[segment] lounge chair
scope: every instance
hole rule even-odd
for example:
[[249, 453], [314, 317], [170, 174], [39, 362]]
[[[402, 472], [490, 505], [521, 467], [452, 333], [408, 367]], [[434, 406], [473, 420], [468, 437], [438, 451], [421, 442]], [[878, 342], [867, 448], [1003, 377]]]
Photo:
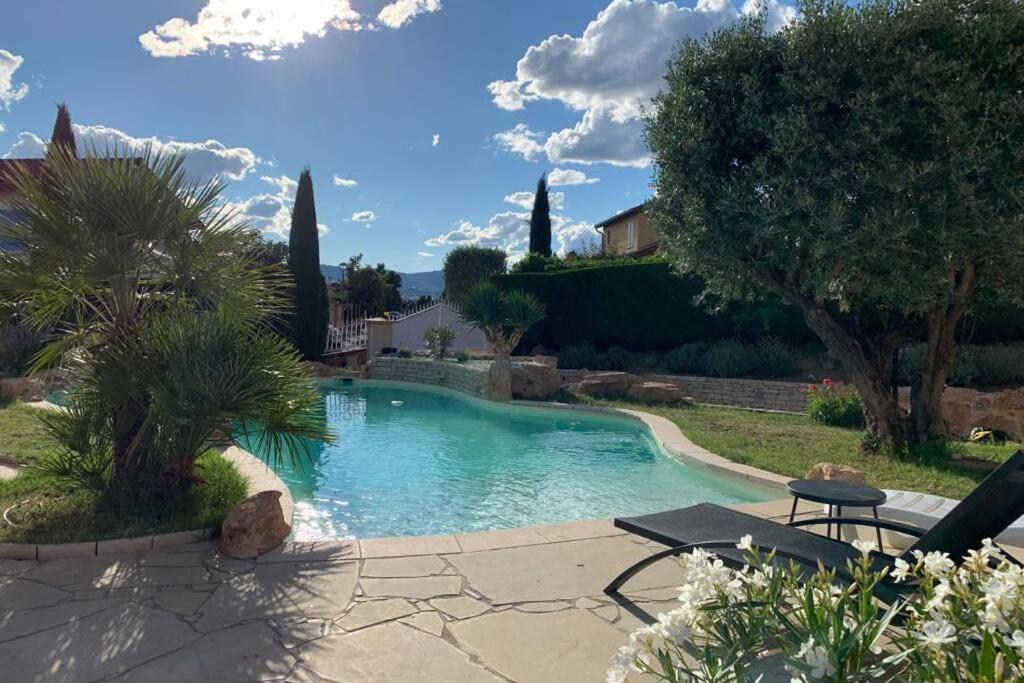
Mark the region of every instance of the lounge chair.
[[[752, 535], [754, 547], [767, 551], [774, 548], [780, 561], [793, 560], [807, 572], [815, 571], [819, 562], [828, 569], [834, 569], [840, 580], [851, 580], [847, 571], [847, 561], [859, 557], [861, 553], [849, 544], [810, 532], [800, 527], [841, 522], [845, 526], [864, 526], [906, 534], [917, 539], [900, 557], [907, 558], [914, 550], [947, 552], [952, 558], [960, 558], [969, 550], [979, 548], [984, 539], [997, 537], [1024, 513], [1024, 450], [1019, 450], [996, 469], [964, 499], [928, 530], [885, 519], [852, 517], [839, 519], [827, 517], [802, 520], [782, 524], [716, 505], [705, 503], [686, 508], [635, 517], [615, 519], [614, 526], [670, 547], [627, 568], [606, 587], [605, 593], [622, 603], [626, 602], [618, 590], [630, 579], [645, 568], [662, 559], [680, 555], [701, 548], [714, 551], [726, 564], [738, 568], [744, 565], [743, 553], [735, 546], [744, 535]], [[890, 604], [908, 589], [905, 585], [883, 580], [876, 588], [876, 597]], [[873, 565], [878, 569], [894, 567], [894, 558], [877, 552], [871, 555]]]
[[[913, 525], [925, 529], [930, 529], [936, 522], [948, 515], [961, 501], [932, 494], [893, 490], [885, 490], [887, 501], [877, 509], [881, 518]], [[1016, 546], [1024, 546], [1024, 516], [1011, 524], [995, 539], [999, 543]]]

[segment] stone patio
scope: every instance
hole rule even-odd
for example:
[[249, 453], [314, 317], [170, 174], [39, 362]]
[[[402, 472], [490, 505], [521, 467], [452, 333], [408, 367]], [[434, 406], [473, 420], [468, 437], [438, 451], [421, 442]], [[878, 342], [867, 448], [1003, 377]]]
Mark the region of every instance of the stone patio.
[[[223, 682], [238, 681], [470, 681], [603, 681], [610, 657], [640, 621], [602, 594], [602, 587], [624, 567], [660, 548], [624, 534], [604, 520], [453, 536], [290, 544], [255, 561], [236, 561], [217, 554], [212, 542], [141, 554], [39, 562], [0, 560], [0, 680], [22, 682], [153, 681]], [[634, 579], [627, 595], [651, 614], [672, 607], [679, 575], [672, 560], [655, 565]], [[788, 514], [788, 500], [745, 507], [748, 511], [783, 520]]]

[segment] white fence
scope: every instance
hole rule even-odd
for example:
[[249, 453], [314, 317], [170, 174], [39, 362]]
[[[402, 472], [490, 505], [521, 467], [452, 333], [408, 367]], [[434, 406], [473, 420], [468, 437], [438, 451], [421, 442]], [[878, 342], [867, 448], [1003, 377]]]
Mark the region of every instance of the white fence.
[[366, 318], [355, 319], [337, 326], [329, 325], [325, 353], [342, 353], [367, 347], [367, 325]]
[[415, 351], [424, 349], [424, 335], [429, 328], [436, 326], [448, 326], [455, 332], [455, 338], [450, 348], [453, 350], [482, 351], [487, 347], [483, 333], [462, 320], [458, 311], [452, 304], [443, 301], [415, 310], [394, 321], [392, 325], [390, 347]]

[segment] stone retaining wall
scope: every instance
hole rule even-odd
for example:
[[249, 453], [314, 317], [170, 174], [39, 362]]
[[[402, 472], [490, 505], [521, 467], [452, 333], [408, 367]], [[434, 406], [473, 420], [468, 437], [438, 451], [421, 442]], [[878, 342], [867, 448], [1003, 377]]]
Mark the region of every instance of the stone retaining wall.
[[[652, 374], [640, 376], [643, 381], [666, 382], [678, 386], [684, 395], [693, 398], [696, 402], [754, 409], [794, 412], [803, 412], [806, 407], [806, 398], [802, 391], [807, 387], [803, 383], [746, 379], [731, 379], [695, 376]], [[579, 382], [588, 371], [582, 370], [561, 370], [564, 383]]]
[[368, 370], [368, 379], [398, 381], [425, 384], [453, 389], [480, 398], [486, 398], [486, 368], [472, 365], [461, 364], [453, 362], [411, 358], [377, 357], [370, 364]]

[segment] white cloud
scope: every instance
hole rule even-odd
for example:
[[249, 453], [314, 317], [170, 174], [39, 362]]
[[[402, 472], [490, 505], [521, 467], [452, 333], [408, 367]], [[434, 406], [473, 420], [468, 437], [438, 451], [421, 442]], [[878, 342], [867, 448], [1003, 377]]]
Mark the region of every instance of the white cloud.
[[20, 132], [3, 158], [42, 158], [45, 154], [46, 142], [41, 138], [30, 132]]
[[14, 83], [14, 74], [24, 62], [24, 58], [14, 54], [4, 49], [0, 49], [0, 103], [8, 112], [13, 103], [25, 97], [29, 91], [29, 86], [25, 83]]
[[380, 23], [390, 28], [400, 28], [421, 14], [437, 12], [443, 8], [440, 0], [395, 0], [381, 9], [377, 18]]
[[437, 147], [439, 145], [440, 141], [440, 134], [435, 133], [432, 137], [432, 145], [433, 147]]
[[640, 119], [631, 119], [621, 123], [615, 122], [614, 117], [605, 107], [599, 107], [587, 111], [576, 126], [552, 134], [545, 143], [545, 149], [548, 159], [554, 163], [575, 163], [586, 164], [605, 163], [617, 166], [642, 168], [649, 165], [649, 152], [642, 136], [642, 125]]
[[297, 181], [283, 174], [278, 177], [261, 176], [261, 180], [278, 188], [278, 195], [290, 201], [294, 201], [298, 185]]
[[532, 161], [545, 150], [541, 141], [543, 133], [534, 132], [527, 125], [520, 123], [511, 129], [495, 134], [493, 138], [503, 150], [516, 154], [528, 161]]
[[416, 257], [423, 258], [433, 258], [434, 254], [429, 252], [421, 251], [416, 253]]
[[[698, 0], [694, 7], [682, 7], [673, 2], [659, 2], [655, 0], [613, 0], [588, 25], [580, 36], [554, 35], [529, 48], [517, 64], [514, 80], [496, 80], [487, 87], [497, 107], [513, 111], [522, 110], [526, 103], [542, 99], [561, 102], [571, 109], [586, 112], [582, 121], [574, 127], [552, 134], [544, 145], [552, 162], [580, 159], [580, 163], [610, 163], [622, 166], [645, 166], [648, 159], [637, 151], [643, 146], [637, 122], [643, 105], [659, 91], [667, 62], [676, 44], [685, 37], [700, 37], [734, 21], [742, 14], [758, 11], [760, 0], [748, 0], [739, 11], [727, 0]], [[796, 10], [775, 0], [765, 0], [769, 28], [776, 30], [796, 18]], [[627, 128], [618, 132], [611, 130], [616, 124]], [[630, 136], [637, 136], [634, 142], [626, 140]]]
[[282, 50], [302, 44], [307, 36], [322, 37], [331, 29], [350, 31], [363, 29], [360, 14], [351, 8], [350, 0], [301, 0], [290, 2], [275, 0], [208, 0], [193, 22], [181, 17], [174, 17], [138, 37], [142, 47], [154, 57], [179, 57], [212, 52], [221, 47], [227, 55], [237, 51], [254, 60], [279, 59]]
[[[494, 215], [489, 220], [487, 226], [479, 226], [467, 220], [460, 220], [452, 230], [427, 240], [426, 245], [434, 247], [451, 247], [469, 244], [486, 247], [495, 247], [505, 250], [513, 263], [528, 250], [530, 212], [503, 212]], [[570, 250], [578, 250], [590, 243], [599, 240], [599, 236], [589, 223], [572, 223], [565, 215], [551, 214], [553, 243], [557, 245], [556, 251], [563, 255]]]
[[0, 134], [4, 133], [6, 130], [6, 129], [5, 125], [1, 122], [0, 123]]
[[[165, 141], [153, 136], [142, 138], [132, 136], [115, 128], [99, 125], [84, 125], [74, 124], [73, 129], [78, 150], [81, 155], [93, 150], [100, 154], [115, 149], [139, 152], [149, 147], [154, 153], [176, 154], [184, 157], [183, 167], [191, 179], [198, 180], [220, 177], [231, 180], [241, 180], [253, 171], [259, 159], [252, 150], [244, 147], [229, 147], [214, 139], [199, 142]], [[25, 158], [40, 157], [44, 155], [46, 142], [41, 138], [29, 132], [21, 132], [5, 156], [9, 158]]]
[[344, 178], [336, 174], [333, 177], [333, 185], [348, 188], [352, 188], [357, 186], [358, 182], [353, 179]]
[[601, 179], [594, 177], [588, 177], [584, 172], [573, 169], [566, 169], [556, 168], [548, 174], [548, 186], [567, 186], [599, 183]]
[[362, 211], [358, 211], [352, 214], [351, 221], [354, 222], [371, 223], [377, 220], [377, 217], [372, 210], [364, 210]]
[[[532, 209], [534, 203], [535, 193], [527, 191], [522, 191], [506, 195], [503, 200], [507, 203], [514, 204], [526, 209]], [[561, 192], [549, 192], [549, 205], [552, 210], [559, 210], [563, 208], [565, 194]]]

